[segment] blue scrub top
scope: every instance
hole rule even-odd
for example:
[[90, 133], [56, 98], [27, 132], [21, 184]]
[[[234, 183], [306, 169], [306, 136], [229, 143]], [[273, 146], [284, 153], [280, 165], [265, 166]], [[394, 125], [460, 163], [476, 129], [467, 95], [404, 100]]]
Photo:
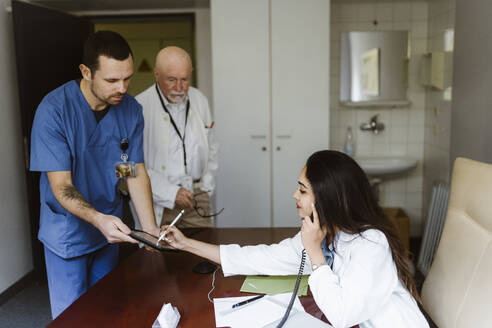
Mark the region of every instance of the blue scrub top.
[[107, 244], [107, 240], [99, 230], [89, 223], [71, 214], [60, 205], [52, 193], [46, 172], [51, 171], [71, 171], [73, 185], [95, 209], [103, 213], [121, 217], [122, 207], [122, 199], [117, 192], [118, 180], [115, 175], [115, 163], [121, 162], [120, 141], [126, 137], [130, 144], [126, 152], [129, 156], [128, 160], [138, 163], [143, 163], [143, 128], [144, 124], [141, 105], [131, 96], [125, 95], [121, 103], [111, 107], [102, 120], [97, 123], [94, 114], [82, 93], [77, 81], [70, 81], [46, 95], [38, 107], [36, 112], [31, 135], [31, 155], [30, 170], [42, 172], [40, 182], [40, 198], [41, 202], [39, 240], [54, 253], [64, 258], [70, 258], [86, 254], [96, 250]]

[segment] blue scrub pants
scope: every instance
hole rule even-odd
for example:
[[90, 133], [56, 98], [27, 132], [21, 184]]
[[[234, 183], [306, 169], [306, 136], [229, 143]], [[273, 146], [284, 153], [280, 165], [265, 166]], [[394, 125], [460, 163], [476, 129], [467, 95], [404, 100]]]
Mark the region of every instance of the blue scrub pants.
[[48, 283], [52, 316], [54, 319], [93, 285], [115, 267], [118, 261], [118, 244], [108, 244], [102, 248], [88, 254], [73, 258], [65, 259], [60, 257], [44, 246]]

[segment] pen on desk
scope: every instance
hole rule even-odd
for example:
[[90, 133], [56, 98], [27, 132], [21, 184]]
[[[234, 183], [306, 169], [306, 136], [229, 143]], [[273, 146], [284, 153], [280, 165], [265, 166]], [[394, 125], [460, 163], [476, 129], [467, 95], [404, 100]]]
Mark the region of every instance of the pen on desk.
[[265, 296], [267, 294], [263, 294], [246, 300], [235, 304], [233, 305], [232, 306], [233, 309], [240, 306], [250, 303], [261, 298]]
[[[171, 223], [169, 226], [174, 226], [184, 213], [185, 210], [184, 209], [180, 211], [180, 212], [176, 217]], [[166, 228], [166, 230], [162, 232], [156, 243], [157, 246], [161, 240], [165, 237], [167, 230]]]

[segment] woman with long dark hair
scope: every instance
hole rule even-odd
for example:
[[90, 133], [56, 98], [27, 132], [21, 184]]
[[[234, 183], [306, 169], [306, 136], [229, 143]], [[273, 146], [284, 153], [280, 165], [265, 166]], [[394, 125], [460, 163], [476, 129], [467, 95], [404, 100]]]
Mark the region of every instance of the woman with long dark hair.
[[375, 200], [366, 175], [354, 160], [345, 154], [335, 151], [325, 150], [312, 154], [299, 175], [298, 187], [293, 196], [296, 200], [298, 215], [303, 219], [300, 233], [277, 244], [239, 247], [239, 245], [213, 245], [187, 238], [176, 227], [167, 227], [167, 241], [174, 247], [206, 258], [220, 264], [225, 276], [240, 274], [284, 275], [297, 273], [303, 249], [308, 253], [307, 273], [310, 273], [309, 285], [316, 303], [334, 327], [349, 327], [357, 324], [361, 327], [406, 327], [411, 328], [428, 327], [428, 323], [420, 311], [416, 302], [419, 298], [413, 279], [405, 263], [405, 251], [397, 237], [393, 227]]

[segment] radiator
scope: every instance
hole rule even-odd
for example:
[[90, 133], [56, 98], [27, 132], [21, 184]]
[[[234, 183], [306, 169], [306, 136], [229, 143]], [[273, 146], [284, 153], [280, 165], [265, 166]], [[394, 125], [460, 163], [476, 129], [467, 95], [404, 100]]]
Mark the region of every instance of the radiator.
[[431, 199], [428, 212], [426, 225], [423, 237], [422, 244], [417, 263], [417, 267], [424, 276], [428, 274], [436, 251], [440, 240], [446, 216], [449, 197], [449, 185], [444, 182], [436, 182], [433, 186]]

